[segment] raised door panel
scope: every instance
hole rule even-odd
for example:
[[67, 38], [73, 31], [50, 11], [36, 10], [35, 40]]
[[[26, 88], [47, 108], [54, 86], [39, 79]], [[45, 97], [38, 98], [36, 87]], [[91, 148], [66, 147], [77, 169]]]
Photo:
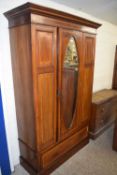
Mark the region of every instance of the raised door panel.
[[53, 49], [53, 32], [51, 31], [38, 31], [37, 34], [37, 45], [38, 49], [37, 56], [38, 54], [37, 60], [37, 64], [39, 68], [50, 67], [52, 67], [54, 64]]
[[80, 96], [82, 97], [80, 102], [81, 106], [80, 111], [81, 114], [79, 118], [79, 125], [83, 125], [84, 124], [88, 125], [89, 120], [90, 116], [91, 103], [92, 93], [93, 77], [94, 64], [95, 50], [95, 35], [88, 34], [84, 34], [83, 37], [83, 59], [82, 70], [81, 79], [82, 83], [82, 87], [80, 91]]
[[37, 138], [38, 150], [43, 150], [48, 148], [52, 146], [56, 143], [56, 58], [56, 32], [57, 32], [55, 27], [37, 25], [33, 25], [32, 27], [32, 31], [33, 55], [33, 63], [34, 83], [35, 104], [36, 114], [36, 120], [37, 134]]
[[41, 131], [40, 140], [40, 145], [44, 147], [44, 145], [48, 146], [53, 143], [54, 137], [54, 97], [54, 80], [53, 73], [45, 73], [44, 75], [42, 74], [38, 75], [38, 91], [39, 107], [39, 113], [40, 119], [39, 126]]
[[59, 31], [59, 63], [58, 68], [59, 72], [58, 77], [58, 140], [62, 140], [68, 137], [77, 131], [78, 131], [78, 115], [77, 111], [79, 106], [78, 104], [79, 98], [80, 76], [81, 69], [80, 64], [81, 52], [82, 34], [81, 32], [64, 29], [60, 28]]

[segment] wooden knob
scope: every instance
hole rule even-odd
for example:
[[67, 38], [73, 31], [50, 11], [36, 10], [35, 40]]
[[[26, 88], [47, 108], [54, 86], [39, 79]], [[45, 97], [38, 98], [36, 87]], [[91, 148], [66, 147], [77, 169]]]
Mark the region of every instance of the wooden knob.
[[103, 118], [100, 122], [100, 124], [103, 124], [104, 122]]
[[101, 112], [104, 112], [104, 108], [103, 109], [102, 107]]

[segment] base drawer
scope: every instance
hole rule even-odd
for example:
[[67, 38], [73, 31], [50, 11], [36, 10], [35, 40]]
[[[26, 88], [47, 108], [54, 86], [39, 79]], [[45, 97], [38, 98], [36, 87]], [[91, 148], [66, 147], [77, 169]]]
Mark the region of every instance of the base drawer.
[[65, 153], [69, 151], [71, 149], [77, 145], [87, 137], [88, 137], [88, 128], [86, 128], [88, 127], [84, 128], [80, 131], [72, 136], [66, 140], [62, 142], [58, 145], [56, 146], [52, 149], [48, 151], [42, 155], [42, 167], [45, 168], [46, 168], [52, 163], [58, 159]]

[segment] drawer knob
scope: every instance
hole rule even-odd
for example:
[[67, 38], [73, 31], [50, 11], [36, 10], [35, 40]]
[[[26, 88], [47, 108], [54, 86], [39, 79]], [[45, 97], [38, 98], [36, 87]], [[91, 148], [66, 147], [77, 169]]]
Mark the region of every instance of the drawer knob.
[[103, 109], [102, 107], [101, 112], [104, 112], [104, 108]]
[[102, 119], [101, 122], [102, 123], [105, 121]]

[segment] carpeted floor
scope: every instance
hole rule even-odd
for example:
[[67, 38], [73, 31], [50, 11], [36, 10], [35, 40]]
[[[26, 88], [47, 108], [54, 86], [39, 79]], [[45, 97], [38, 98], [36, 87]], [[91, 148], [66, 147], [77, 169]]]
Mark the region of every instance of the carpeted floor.
[[[90, 143], [82, 149], [76, 154], [63, 164], [50, 175], [117, 175], [117, 152], [113, 151], [112, 148], [113, 130], [113, 128], [110, 128], [102, 135], [97, 139], [94, 141], [90, 140]], [[28, 173], [26, 173], [22, 167], [18, 166], [17, 165], [15, 173], [12, 174], [15, 175], [28, 175]]]

